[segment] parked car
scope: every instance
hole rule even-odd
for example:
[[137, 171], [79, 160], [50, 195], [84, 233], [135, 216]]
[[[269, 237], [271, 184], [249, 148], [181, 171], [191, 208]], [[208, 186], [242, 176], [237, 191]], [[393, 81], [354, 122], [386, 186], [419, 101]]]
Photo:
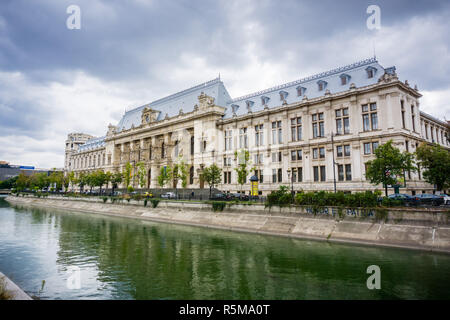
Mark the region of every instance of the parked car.
[[113, 196], [118, 196], [122, 195], [122, 192], [120, 191], [114, 191]]
[[450, 205], [450, 196], [446, 194], [441, 194], [442, 197], [443, 195], [444, 200], [444, 204], [449, 205]]
[[162, 193], [161, 198], [170, 199], [176, 199], [176, 194], [173, 192], [167, 192], [163, 194]]
[[228, 194], [222, 193], [215, 193], [214, 195], [213, 193], [209, 199], [212, 200], [220, 200], [225, 201], [230, 200], [230, 197], [226, 195]]
[[392, 194], [387, 197], [394, 200], [399, 200], [403, 202], [404, 205], [409, 206], [415, 206], [419, 204], [420, 204], [420, 200], [417, 196], [413, 196], [406, 194], [399, 193], [397, 194]]
[[444, 202], [444, 198], [437, 195], [424, 193], [416, 196], [420, 199], [420, 203], [422, 204], [425, 204], [437, 206], [443, 204]]

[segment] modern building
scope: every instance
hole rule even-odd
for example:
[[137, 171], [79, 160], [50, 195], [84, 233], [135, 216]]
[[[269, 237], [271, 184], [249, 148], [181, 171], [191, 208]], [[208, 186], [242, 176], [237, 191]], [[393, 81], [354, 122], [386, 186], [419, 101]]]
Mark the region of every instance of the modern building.
[[[421, 142], [435, 142], [450, 150], [450, 125], [421, 111], [419, 100], [421, 96], [417, 88], [399, 80], [394, 67], [383, 68], [374, 57], [366, 60], [233, 99], [229, 94], [220, 78], [215, 79], [152, 102], [126, 112], [116, 126], [110, 124], [105, 136], [96, 138], [82, 134], [70, 134], [66, 143], [66, 155], [65, 170], [78, 173], [101, 169], [107, 171], [122, 171], [128, 161], [135, 169], [137, 162], [144, 162], [147, 174], [146, 187], [157, 187], [157, 177], [161, 168], [183, 159], [189, 168], [188, 188], [205, 188], [200, 174], [205, 167], [215, 163], [220, 166], [223, 172], [222, 184], [218, 186], [221, 190], [235, 192], [241, 190], [235, 169], [239, 160], [238, 152], [244, 149], [249, 151], [252, 171], [249, 177], [254, 174], [259, 178], [259, 192], [264, 195], [282, 185], [292, 185], [295, 190], [334, 190], [334, 178], [338, 190], [353, 191], [381, 189], [370, 184], [365, 178], [365, 164], [374, 157], [374, 149], [391, 139], [396, 147], [413, 152]], [[426, 183], [420, 173], [406, 173], [406, 187], [402, 192], [416, 193], [433, 190], [433, 186]], [[249, 182], [242, 190], [250, 192]], [[336, 169], [333, 173], [333, 152]]]
[[0, 161], [0, 181], [8, 180], [9, 179], [17, 176], [21, 173], [22, 173], [28, 176], [33, 174], [34, 173], [41, 173], [43, 172], [49, 175], [54, 171], [63, 171], [63, 169], [62, 168], [58, 169], [52, 169], [52, 170], [40, 168], [35, 168], [34, 166], [16, 165], [10, 164], [9, 162], [5, 161]]

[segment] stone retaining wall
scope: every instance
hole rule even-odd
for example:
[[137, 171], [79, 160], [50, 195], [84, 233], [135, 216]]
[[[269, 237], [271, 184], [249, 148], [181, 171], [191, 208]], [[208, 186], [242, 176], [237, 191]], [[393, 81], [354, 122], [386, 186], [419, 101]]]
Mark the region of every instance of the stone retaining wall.
[[222, 212], [213, 212], [211, 204], [198, 202], [182, 201], [161, 201], [157, 208], [152, 208], [149, 201], [147, 207], [143, 207], [143, 201], [125, 201], [121, 204], [103, 203], [103, 199], [70, 198], [54, 197], [42, 198], [9, 196], [6, 200], [13, 204], [49, 207], [65, 210], [135, 218], [160, 222], [165, 222], [258, 233], [341, 242], [345, 242], [420, 249], [446, 252], [450, 253], [450, 230], [449, 211], [440, 209], [397, 208], [378, 211], [374, 209], [342, 209], [331, 207], [315, 209], [310, 207], [266, 208], [262, 204], [246, 205], [240, 204], [228, 206]]

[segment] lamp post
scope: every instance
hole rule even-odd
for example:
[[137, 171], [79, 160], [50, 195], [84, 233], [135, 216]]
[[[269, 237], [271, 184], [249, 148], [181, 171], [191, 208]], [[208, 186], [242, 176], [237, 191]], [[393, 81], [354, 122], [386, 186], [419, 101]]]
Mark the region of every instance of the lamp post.
[[336, 184], [335, 167], [336, 165], [334, 151], [334, 141], [333, 136], [334, 138], [334, 134], [335, 133], [331, 132], [331, 137], [332, 151], [333, 169], [333, 177], [334, 189], [334, 193], [336, 193]]
[[291, 168], [287, 169], [288, 180], [290, 180], [291, 188], [291, 197], [293, 198], [294, 191], [293, 190], [293, 173], [291, 177], [291, 169], [289, 169]]

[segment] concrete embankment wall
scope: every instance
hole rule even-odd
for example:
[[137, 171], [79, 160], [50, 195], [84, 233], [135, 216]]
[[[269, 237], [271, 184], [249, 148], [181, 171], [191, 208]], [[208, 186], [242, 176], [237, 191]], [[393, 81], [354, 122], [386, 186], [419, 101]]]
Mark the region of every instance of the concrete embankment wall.
[[4, 281], [5, 289], [11, 296], [10, 300], [34, 300], [20, 288], [13, 282], [7, 277], [2, 273], [0, 271], [0, 280]]
[[100, 199], [50, 197], [46, 198], [22, 197], [9, 196], [7, 199], [10, 203], [20, 205], [48, 207], [73, 211], [126, 217], [163, 222], [183, 224], [257, 233], [311, 239], [410, 248], [445, 252], [450, 253], [450, 231], [449, 210], [397, 208], [387, 210], [365, 209], [340, 209], [335, 207], [313, 208], [308, 207], [266, 208], [261, 204], [247, 205], [233, 205], [225, 207], [224, 211], [213, 213], [211, 204], [185, 201], [161, 201], [157, 208], [151, 208], [150, 201], [147, 207], [143, 207], [143, 201], [138, 202], [133, 200], [119, 204], [105, 203]]

